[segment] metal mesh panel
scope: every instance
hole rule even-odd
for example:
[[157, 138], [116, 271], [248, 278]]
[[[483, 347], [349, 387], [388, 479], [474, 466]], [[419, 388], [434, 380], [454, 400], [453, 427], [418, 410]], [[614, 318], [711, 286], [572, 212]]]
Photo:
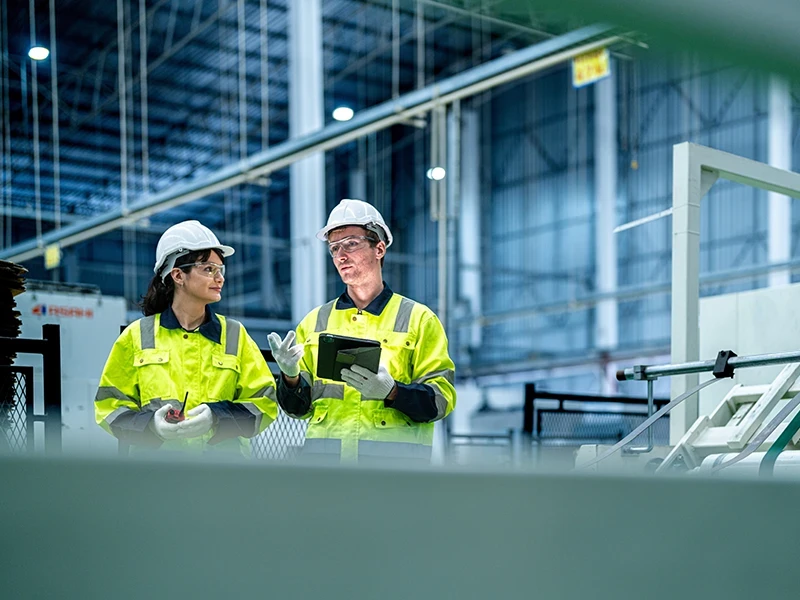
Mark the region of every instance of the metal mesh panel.
[[[543, 409], [538, 411], [539, 425], [538, 440], [541, 445], [575, 445], [587, 443], [608, 443], [620, 440], [646, 419], [647, 415], [642, 413], [618, 412], [597, 412]], [[668, 415], [659, 419], [653, 426], [654, 444], [667, 445], [669, 441], [669, 420]], [[645, 443], [647, 439], [647, 430], [636, 438], [632, 443], [637, 445]]]
[[295, 457], [303, 446], [308, 421], [293, 419], [287, 416], [280, 410], [278, 417], [263, 433], [251, 439], [251, 449], [252, 457], [256, 459], [281, 460], [287, 460]]
[[27, 425], [26, 402], [28, 381], [25, 373], [2, 369], [0, 373], [0, 451], [8, 451], [16, 453], [23, 452], [27, 449]]

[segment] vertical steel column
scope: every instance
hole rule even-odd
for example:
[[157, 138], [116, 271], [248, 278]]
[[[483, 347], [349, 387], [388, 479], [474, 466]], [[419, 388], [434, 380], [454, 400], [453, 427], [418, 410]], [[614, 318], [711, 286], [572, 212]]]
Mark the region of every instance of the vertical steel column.
[[[458, 219], [458, 254], [459, 300], [467, 304], [467, 316], [474, 318], [482, 313], [482, 243], [481, 178], [480, 119], [477, 110], [469, 109], [461, 112], [461, 171]], [[481, 343], [481, 325], [470, 318], [470, 323], [459, 336], [458, 356], [466, 360], [468, 347], [477, 348]]]
[[[325, 175], [324, 154], [319, 152], [290, 166], [291, 204], [290, 210], [292, 259], [292, 318], [296, 323], [310, 310], [325, 301], [325, 256], [323, 244], [316, 239], [315, 234], [323, 226], [325, 219]], [[321, 129], [324, 123], [323, 64], [321, 0], [296, 0], [289, 3], [289, 113], [290, 136], [296, 137]]]
[[[674, 145], [673, 160], [673, 214], [671, 337], [671, 362], [676, 364], [699, 360], [699, 274], [700, 252], [700, 201], [716, 180], [717, 175], [701, 169], [699, 162], [693, 155], [693, 146], [689, 143]], [[684, 402], [671, 413], [670, 424], [670, 444], [676, 444], [697, 418], [699, 402], [696, 396]], [[671, 398], [674, 399], [698, 384], [698, 374], [689, 374], [674, 377], [671, 382]]]
[[[768, 165], [791, 171], [792, 165], [792, 101], [789, 84], [785, 80], [773, 74], [769, 81]], [[791, 202], [789, 197], [773, 192], [769, 192], [768, 243], [768, 257], [770, 263], [781, 263], [789, 261], [791, 257]], [[791, 278], [789, 269], [769, 272], [769, 286], [789, 285]]]
[[46, 324], [42, 326], [43, 338], [46, 342], [46, 348], [42, 354], [43, 376], [43, 397], [45, 417], [45, 450], [47, 454], [55, 454], [60, 453], [62, 444], [61, 440], [62, 436], [61, 399], [62, 392], [61, 387], [61, 353], [60, 326], [55, 324]]
[[523, 423], [521, 440], [523, 445], [522, 452], [523, 459], [530, 459], [532, 455], [532, 448], [534, 433], [534, 402], [536, 395], [535, 384], [531, 383], [525, 383], [524, 390]]
[[[617, 290], [618, 274], [616, 238], [613, 231], [616, 224], [617, 181], [618, 169], [616, 80], [612, 63], [612, 75], [594, 84], [595, 104], [594, 124], [595, 128], [595, 169], [594, 178], [596, 198], [595, 236], [596, 282], [596, 292], [601, 293], [613, 293]], [[618, 344], [618, 304], [616, 298], [599, 301], [595, 311], [595, 347], [601, 350], [614, 350]], [[602, 375], [602, 394], [607, 395], [615, 393], [617, 389], [613, 368], [607, 368]]]

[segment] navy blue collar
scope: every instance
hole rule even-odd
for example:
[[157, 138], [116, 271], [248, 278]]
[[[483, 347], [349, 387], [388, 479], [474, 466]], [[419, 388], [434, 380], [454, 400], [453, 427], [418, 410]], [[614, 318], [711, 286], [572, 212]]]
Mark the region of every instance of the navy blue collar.
[[[392, 291], [384, 281], [384, 287], [380, 294], [369, 303], [363, 310], [377, 316], [381, 314], [384, 309], [393, 295]], [[338, 298], [335, 307], [338, 310], [345, 310], [357, 307], [346, 291]]]
[[[204, 323], [198, 328], [199, 333], [211, 341], [221, 344], [221, 324], [219, 319], [209, 306], [206, 306], [205, 311], [206, 314]], [[183, 329], [170, 305], [165, 311], [161, 313], [160, 321], [160, 325], [167, 329]]]

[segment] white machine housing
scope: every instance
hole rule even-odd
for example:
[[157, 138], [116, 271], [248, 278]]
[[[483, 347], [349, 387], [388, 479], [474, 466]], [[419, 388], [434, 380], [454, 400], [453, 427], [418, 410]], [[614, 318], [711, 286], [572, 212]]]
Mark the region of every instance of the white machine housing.
[[[94, 399], [103, 367], [114, 342], [120, 333], [120, 326], [126, 324], [126, 302], [124, 298], [104, 296], [90, 288], [44, 283], [45, 289], [38, 289], [36, 282], [29, 282], [28, 290], [15, 298], [22, 321], [21, 338], [42, 339], [42, 325], [50, 323], [59, 324], [61, 331], [62, 412], [62, 447], [65, 452], [83, 453], [112, 453], [117, 451], [117, 440], [96, 425], [94, 414]], [[34, 354], [18, 354], [14, 364], [34, 367], [35, 408], [39, 415], [43, 411], [42, 379], [42, 357]], [[36, 449], [41, 448], [39, 436], [35, 428]]]

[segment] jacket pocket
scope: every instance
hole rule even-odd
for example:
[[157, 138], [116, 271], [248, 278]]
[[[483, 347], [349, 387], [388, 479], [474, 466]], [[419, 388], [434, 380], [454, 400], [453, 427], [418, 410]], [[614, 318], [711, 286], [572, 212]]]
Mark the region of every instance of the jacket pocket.
[[235, 399], [236, 389], [241, 368], [239, 358], [234, 355], [212, 355], [211, 360], [211, 370], [208, 391], [209, 398], [213, 400], [231, 401]]
[[313, 405], [313, 411], [308, 421], [306, 436], [312, 438], [321, 438], [328, 437], [329, 428], [331, 423], [328, 417], [329, 407], [327, 402], [315, 402]]
[[400, 411], [392, 408], [385, 408], [381, 409], [376, 409], [373, 413], [373, 424], [378, 429], [388, 429], [407, 428], [412, 427], [412, 423], [409, 417]]
[[164, 399], [175, 398], [174, 385], [169, 372], [170, 355], [169, 350], [145, 349], [135, 352], [133, 364], [136, 370], [141, 399], [143, 403], [147, 402], [155, 398]]
[[381, 364], [386, 366], [392, 376], [398, 381], [402, 383], [410, 383], [413, 378], [413, 358], [417, 343], [415, 338], [407, 334], [401, 334], [392, 332], [385, 335], [381, 340]]

